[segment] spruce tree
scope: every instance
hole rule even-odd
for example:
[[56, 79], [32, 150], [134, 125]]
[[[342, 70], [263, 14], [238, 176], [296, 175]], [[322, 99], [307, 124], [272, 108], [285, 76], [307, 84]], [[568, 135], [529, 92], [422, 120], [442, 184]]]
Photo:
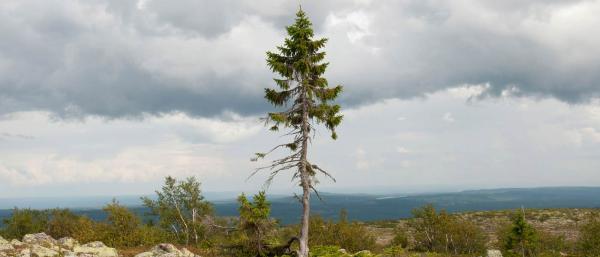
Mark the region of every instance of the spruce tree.
[[516, 212], [512, 218], [512, 223], [510, 231], [504, 240], [504, 248], [506, 251], [506, 255], [516, 257], [516, 256], [527, 257], [536, 256], [539, 245], [539, 236], [538, 231], [527, 222], [525, 218], [525, 212], [523, 208], [521, 211]]
[[270, 203], [266, 197], [265, 191], [261, 191], [255, 195], [250, 202], [245, 194], [239, 195], [238, 200], [239, 206], [238, 210], [240, 215], [239, 220], [239, 230], [243, 237], [244, 245], [247, 251], [254, 256], [266, 256], [266, 246], [265, 242], [267, 238], [271, 233], [276, 223], [270, 217]]
[[342, 90], [342, 86], [329, 87], [327, 79], [323, 77], [329, 63], [323, 61], [326, 53], [321, 50], [327, 42], [327, 38], [315, 39], [311, 23], [304, 11], [300, 8], [296, 15], [295, 23], [287, 28], [288, 36], [285, 40], [283, 45], [278, 47], [276, 52], [267, 52], [267, 63], [269, 68], [280, 77], [274, 79], [277, 89], [265, 88], [265, 95], [266, 101], [284, 110], [268, 113], [265, 122], [273, 132], [282, 128], [286, 130], [286, 135], [291, 137], [291, 141], [276, 146], [266, 153], [257, 153], [254, 159], [263, 158], [270, 153], [281, 148], [290, 150], [290, 154], [282, 158], [274, 160], [267, 166], [258, 169], [255, 173], [261, 170], [269, 170], [270, 174], [266, 184], [270, 184], [275, 176], [283, 171], [293, 170], [292, 179], [298, 181], [303, 193], [300, 200], [303, 207], [299, 240], [300, 248], [297, 256], [306, 257], [309, 251], [308, 244], [310, 205], [310, 194], [317, 182], [315, 177], [317, 173], [321, 173], [333, 179], [325, 170], [308, 160], [309, 144], [314, 135], [316, 124], [323, 124], [331, 133], [333, 139], [337, 138], [335, 129], [341, 122], [343, 117], [340, 113], [340, 106], [331, 102], [338, 97]]

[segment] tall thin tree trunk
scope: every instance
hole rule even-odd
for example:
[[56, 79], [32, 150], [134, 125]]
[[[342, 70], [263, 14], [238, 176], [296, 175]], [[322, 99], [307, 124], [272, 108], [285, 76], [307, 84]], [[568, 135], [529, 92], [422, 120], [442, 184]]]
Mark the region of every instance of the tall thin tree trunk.
[[303, 195], [302, 199], [303, 211], [301, 223], [301, 233], [299, 242], [300, 246], [300, 252], [299, 257], [307, 257], [309, 252], [308, 242], [309, 230], [309, 225], [310, 205], [309, 200], [310, 202], [310, 189], [307, 183], [303, 183]]
[[184, 218], [177, 202], [171, 194], [171, 199], [175, 207], [181, 221], [184, 226], [185, 230], [185, 239], [186, 245], [189, 245], [189, 235], [190, 231], [187, 223], [186, 222], [185, 218]]
[[198, 235], [196, 227], [196, 217], [197, 213], [196, 208], [193, 208], [192, 211], [192, 225], [194, 236], [195, 243], [198, 244]]
[[299, 242], [300, 249], [299, 250], [299, 257], [308, 257], [309, 253], [308, 239], [309, 237], [309, 227], [310, 205], [310, 174], [308, 174], [307, 166], [308, 162], [307, 158], [309, 134], [308, 113], [308, 105], [306, 97], [306, 91], [303, 89], [302, 96], [302, 104], [303, 102], [302, 113], [303, 117], [302, 122], [302, 144], [300, 166], [300, 176], [303, 193], [302, 201], [303, 211], [301, 223], [301, 232]]

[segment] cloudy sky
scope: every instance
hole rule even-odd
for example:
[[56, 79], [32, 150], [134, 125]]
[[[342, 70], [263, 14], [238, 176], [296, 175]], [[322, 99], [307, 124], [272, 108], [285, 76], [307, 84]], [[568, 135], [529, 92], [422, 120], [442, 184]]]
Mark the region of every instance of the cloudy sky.
[[[254, 152], [263, 151], [283, 139], [266, 131], [258, 119], [272, 109], [262, 98], [263, 88], [273, 86], [271, 74], [265, 64], [265, 52], [280, 45], [299, 5], [297, 0], [178, 0], [2, 0], [0, 8], [0, 197], [146, 194], [159, 187], [164, 176], [198, 176], [207, 191], [256, 191], [262, 187], [264, 175], [246, 180], [251, 171], [260, 165], [248, 161]], [[318, 37], [327, 37], [328, 81], [346, 87], [340, 101], [346, 119], [339, 129], [339, 140], [332, 142], [323, 130], [312, 146], [312, 157], [339, 180], [335, 184], [323, 179], [320, 186], [326, 190], [343, 192], [430, 191], [502, 187], [578, 185], [600, 187], [600, 34], [595, 32], [600, 24], [600, 1], [568, 0], [463, 0], [441, 1], [415, 0], [302, 0], [302, 6], [312, 20]], [[294, 186], [285, 174], [270, 189], [282, 193]]]

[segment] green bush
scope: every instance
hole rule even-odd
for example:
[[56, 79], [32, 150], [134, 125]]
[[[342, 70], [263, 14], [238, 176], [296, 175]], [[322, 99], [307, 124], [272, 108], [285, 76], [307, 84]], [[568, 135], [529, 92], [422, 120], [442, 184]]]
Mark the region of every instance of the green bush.
[[111, 246], [127, 247], [138, 246], [142, 244], [140, 226], [141, 228], [141, 221], [139, 217], [135, 215], [132, 211], [113, 200], [113, 202], [105, 206], [103, 209], [107, 214], [107, 220], [105, 226], [99, 226], [104, 229], [104, 238], [103, 242]]
[[394, 237], [391, 242], [391, 245], [394, 246], [398, 246], [402, 248], [407, 248], [409, 243], [409, 238], [406, 232], [407, 232], [404, 228], [396, 227], [394, 231]]
[[496, 233], [499, 240], [499, 245], [503, 252], [504, 256], [511, 257], [516, 257], [525, 256], [529, 257], [540, 256], [560, 256], [560, 252], [566, 250], [566, 243], [563, 236], [555, 236], [539, 231], [529, 224], [525, 218], [525, 214], [524, 210], [519, 210], [513, 213], [511, 219], [511, 223], [503, 227]]
[[577, 244], [577, 248], [578, 252], [579, 252], [585, 256], [600, 256], [600, 218], [596, 217], [592, 217], [589, 222], [581, 226], [579, 238]]
[[409, 225], [414, 231], [415, 250], [443, 253], [462, 254], [472, 254], [481, 253], [485, 250], [486, 236], [480, 228], [466, 220], [448, 214], [443, 210], [438, 213], [432, 205], [426, 205], [426, 206], [413, 210], [414, 219], [409, 222]]
[[275, 237], [274, 230], [276, 226], [276, 222], [270, 218], [270, 203], [267, 201], [265, 192], [261, 191], [253, 197], [252, 201], [249, 201], [244, 193], [238, 197], [239, 208], [238, 208], [240, 216], [239, 217], [238, 229], [234, 236], [234, 243], [241, 247], [240, 255], [249, 256], [262, 256], [266, 254], [268, 245], [273, 242]]
[[95, 241], [100, 241], [104, 240], [106, 232], [106, 225], [101, 223], [96, 222], [86, 217], [80, 216], [77, 223], [78, 229], [75, 229], [73, 234], [70, 236], [83, 243]]
[[402, 257], [406, 256], [406, 253], [405, 248], [397, 245], [396, 246], [392, 246], [384, 249], [383, 252], [382, 256], [385, 257]]
[[146, 246], [155, 245], [160, 243], [171, 242], [176, 242], [177, 238], [173, 237], [173, 235], [162, 229], [160, 227], [148, 225], [143, 225], [137, 229], [139, 229], [139, 243]]
[[337, 223], [332, 220], [327, 221], [317, 214], [312, 216], [310, 222], [310, 232], [309, 245], [313, 246], [336, 245], [349, 251], [375, 250], [376, 246], [376, 240], [374, 235], [368, 230], [366, 226], [357, 222], [352, 222], [348, 221], [346, 212], [342, 209], [339, 220]]
[[77, 238], [81, 238], [94, 239], [95, 236], [90, 235], [95, 234], [94, 230], [93, 221], [89, 220], [89, 218], [75, 214], [68, 209], [54, 209], [50, 211], [49, 218], [45, 231], [45, 233], [55, 238], [70, 237]]
[[572, 251], [572, 244], [570, 244], [566, 241], [564, 236], [560, 235], [556, 236], [545, 232], [540, 231], [539, 235], [540, 245], [539, 249], [540, 253], [538, 255], [539, 257], [548, 256], [546, 257], [557, 256], [557, 257], [561, 256], [561, 252], [567, 252]]
[[3, 221], [4, 225], [4, 229], [2, 231], [2, 236], [9, 239], [21, 239], [24, 235], [34, 233], [45, 231], [47, 225], [49, 220], [49, 211], [47, 210], [42, 211], [38, 210], [13, 208], [13, 212], [11, 217]]

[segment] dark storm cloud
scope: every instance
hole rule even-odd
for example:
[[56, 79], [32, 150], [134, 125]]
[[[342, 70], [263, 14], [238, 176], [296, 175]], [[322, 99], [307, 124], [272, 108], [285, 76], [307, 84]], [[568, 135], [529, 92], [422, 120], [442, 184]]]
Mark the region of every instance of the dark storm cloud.
[[[268, 109], [261, 96], [263, 87], [270, 85], [270, 74], [264, 64], [264, 52], [281, 43], [284, 27], [292, 21], [297, 1], [177, 1], [156, 0], [134, 1], [74, 1], [2, 1], [0, 9], [0, 115], [23, 110], [46, 110], [62, 117], [95, 115], [113, 118], [180, 111], [196, 116], [213, 116], [229, 111], [245, 114], [255, 114]], [[600, 64], [600, 36], [592, 32], [600, 21], [597, 16], [600, 6], [596, 1], [415, 1], [304, 1], [303, 8], [310, 14], [318, 34], [329, 37], [328, 58], [332, 63], [329, 75], [331, 83], [343, 83], [347, 89], [342, 100], [347, 106], [377, 101], [386, 98], [409, 98], [464, 84], [489, 84], [487, 95], [498, 95], [509, 91], [513, 94], [555, 98], [568, 102], [584, 102], [600, 95]]]

